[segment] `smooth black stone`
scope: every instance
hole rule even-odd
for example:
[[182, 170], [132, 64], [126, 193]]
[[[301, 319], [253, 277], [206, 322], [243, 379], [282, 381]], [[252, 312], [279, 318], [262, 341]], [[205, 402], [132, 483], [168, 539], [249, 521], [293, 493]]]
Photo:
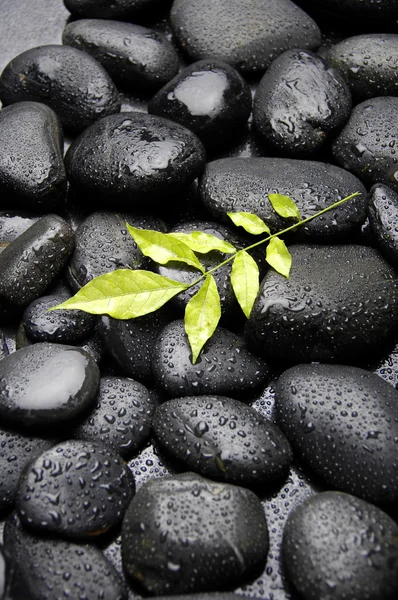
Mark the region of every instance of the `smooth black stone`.
[[8, 245], [0, 255], [0, 271], [3, 275], [0, 279], [0, 314], [23, 308], [42, 295], [61, 272], [68, 260], [73, 250], [74, 244], [74, 235], [68, 224], [59, 216], [50, 214], [41, 218], [16, 239]]
[[206, 343], [196, 363], [192, 365], [191, 358], [191, 350], [187, 336], [185, 332], [183, 320], [176, 320], [167, 325], [160, 333], [153, 352], [153, 373], [157, 384], [171, 397], [214, 394], [225, 395], [244, 400], [251, 399], [258, 389], [264, 386], [269, 376], [270, 370], [266, 363], [249, 352], [242, 337], [222, 327], [218, 327], [213, 335]]
[[284, 561], [287, 575], [305, 600], [359, 599], [364, 600], [395, 600], [398, 592], [398, 525], [386, 514], [375, 506], [353, 496], [336, 492], [324, 492], [308, 499], [293, 511], [289, 517], [284, 531], [283, 546]]
[[287, 222], [277, 215], [267, 197], [267, 193], [277, 193], [287, 195], [295, 201], [303, 218], [310, 216], [339, 200], [358, 191], [361, 195], [299, 228], [295, 235], [309, 241], [335, 241], [350, 237], [359, 230], [366, 217], [366, 190], [359, 180], [347, 171], [333, 165], [313, 161], [282, 158], [225, 158], [208, 163], [200, 182], [199, 190], [202, 201], [206, 207], [216, 218], [230, 222], [226, 213], [243, 211], [256, 214], [265, 221], [272, 231], [276, 232], [286, 227]]
[[257, 411], [237, 400], [221, 396], [198, 396], [175, 399], [165, 402], [157, 408], [153, 423], [153, 434], [160, 449], [168, 457], [178, 462], [184, 470], [193, 471], [210, 478], [244, 486], [261, 486], [261, 492], [286, 474], [293, 457], [290, 445], [285, 437], [274, 424], [265, 420]]
[[23, 523], [32, 528], [49, 532], [72, 539], [88, 539], [101, 535], [120, 522], [130, 501], [134, 494], [134, 481], [122, 458], [104, 445], [85, 441], [70, 440], [61, 443], [44, 452], [33, 461], [21, 477], [16, 502], [18, 513]]
[[352, 172], [367, 186], [379, 183], [383, 183], [398, 192], [398, 158], [396, 154], [397, 136], [395, 129], [392, 125], [398, 118], [398, 98], [389, 96], [367, 100], [354, 107], [348, 122], [334, 142], [332, 146], [333, 155], [338, 164]]
[[67, 182], [63, 159], [63, 132], [58, 118], [54, 111], [46, 105], [35, 102], [19, 102], [0, 111], [0, 191], [7, 200], [7, 205], [13, 208], [20, 206], [34, 211], [55, 210], [63, 205], [66, 195]]
[[133, 226], [138, 228], [159, 230], [165, 232], [165, 224], [156, 217], [147, 217], [129, 213], [103, 212], [93, 212], [81, 223], [75, 233], [75, 248], [67, 269], [68, 281], [75, 292], [94, 278], [116, 269], [148, 269], [149, 261], [141, 252], [126, 228], [126, 222]]
[[74, 429], [73, 437], [77, 439], [95, 442], [99, 440], [123, 456], [130, 456], [141, 448], [150, 437], [152, 420], [155, 409], [154, 399], [146, 387], [132, 379], [109, 376], [105, 376], [101, 378], [95, 405], [85, 419]]
[[394, 387], [374, 373], [350, 366], [316, 364], [312, 365], [299, 365], [284, 372], [279, 379], [276, 388], [277, 423], [290, 441], [296, 453], [329, 487], [350, 493], [374, 503], [384, 505], [396, 503], [398, 499], [398, 392]]
[[254, 73], [264, 71], [277, 56], [286, 50], [295, 47], [312, 49], [319, 46], [321, 39], [320, 32], [315, 22], [303, 11], [289, 0], [217, 0], [175, 0], [172, 7], [170, 18], [176, 40], [180, 46], [192, 59], [197, 60], [212, 57], [226, 62], [244, 73]]
[[289, 247], [292, 258], [292, 266], [289, 281], [271, 269], [263, 280], [248, 323], [247, 334], [253, 346], [265, 357], [298, 363], [315, 361], [330, 362], [359, 363], [377, 354], [380, 350], [398, 332], [397, 273], [375, 249], [366, 246], [352, 245], [314, 245], [298, 244]]
[[95, 545], [73, 543], [68, 541], [36, 536], [27, 532], [22, 526], [18, 516], [14, 513], [7, 519], [4, 532], [6, 553], [12, 558], [16, 572], [13, 590], [17, 590], [16, 595], [12, 594], [12, 600], [52, 600], [64, 598], [80, 597], [86, 600], [127, 600], [127, 589], [120, 575]]
[[329, 49], [325, 58], [331, 65], [341, 73], [352, 91], [354, 98], [360, 101], [374, 97], [383, 96], [398, 96], [398, 79], [395, 74], [398, 67], [398, 34], [377, 34], [373, 33], [350, 37], [336, 44]]
[[302, 50], [290, 50], [275, 59], [261, 80], [256, 91], [253, 110], [254, 123], [264, 142], [274, 150], [286, 156], [303, 157], [316, 153], [339, 131], [349, 118], [351, 110], [351, 93], [345, 81], [338, 71], [330, 67], [322, 58], [311, 52]]
[[0, 248], [5, 248], [10, 242], [15, 240], [20, 235], [41, 218], [39, 215], [29, 212], [18, 210], [4, 210], [0, 212]]
[[135, 24], [99, 19], [81, 19], [68, 24], [63, 33], [63, 43], [85, 51], [96, 59], [105, 69], [117, 85], [130, 90], [146, 88], [157, 89], [164, 85], [178, 73], [179, 65], [178, 53], [164, 35], [156, 31]]
[[64, 0], [65, 7], [75, 16], [82, 18], [88, 17], [89, 18], [114, 19], [126, 19], [135, 18], [143, 10], [155, 8], [161, 5], [162, 0], [112, 0], [112, 3], [107, 0]]
[[0, 98], [4, 105], [25, 101], [42, 102], [54, 110], [64, 127], [75, 132], [82, 131], [96, 120], [119, 111], [120, 105], [117, 89], [103, 67], [93, 58], [86, 53], [72, 47], [59, 45], [48, 45], [30, 49], [15, 57], [5, 68], [0, 78]]
[[160, 204], [169, 203], [173, 195], [186, 189], [203, 170], [205, 161], [205, 154], [203, 146], [195, 134], [180, 125], [156, 116], [132, 112], [118, 115], [110, 115], [91, 126], [72, 143], [65, 157], [65, 164], [70, 183], [78, 192], [95, 196], [97, 201], [123, 204], [126, 210], [133, 210], [138, 207], [147, 209], [152, 204]]
[[227, 146], [242, 133], [251, 113], [252, 101], [250, 87], [235, 69], [222, 61], [208, 59], [196, 62], [185, 69], [157, 92], [148, 105], [149, 113], [164, 117], [177, 122], [193, 131], [201, 140], [207, 149], [218, 148]]
[[122, 556], [124, 569], [129, 576], [137, 579], [147, 593], [158, 595], [230, 590], [254, 576], [264, 566], [268, 549], [268, 531], [263, 509], [256, 495], [248, 489], [223, 483], [216, 483], [191, 473], [151, 480], [138, 491], [125, 514], [122, 530]]
[[374, 235], [382, 252], [391, 263], [398, 266], [398, 193], [382, 184], [376, 184], [371, 189], [369, 195], [369, 203], [368, 207], [369, 215], [369, 221]]
[[0, 413], [4, 420], [14, 421], [24, 425], [48, 425], [73, 418], [93, 403], [98, 389], [100, 374], [94, 359], [81, 349], [60, 344], [38, 343], [14, 352], [0, 362]]

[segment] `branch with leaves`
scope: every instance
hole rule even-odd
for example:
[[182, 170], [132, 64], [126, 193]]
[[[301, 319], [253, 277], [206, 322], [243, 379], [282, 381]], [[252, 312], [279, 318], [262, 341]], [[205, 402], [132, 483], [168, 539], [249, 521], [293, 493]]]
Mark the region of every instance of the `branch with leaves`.
[[[268, 234], [264, 238], [238, 251], [233, 245], [213, 235], [197, 231], [190, 233], [163, 233], [151, 230], [138, 229], [126, 224], [128, 230], [143, 254], [161, 265], [171, 262], [181, 262], [197, 269], [200, 274], [194, 282], [186, 284], [173, 280], [150, 271], [123, 269], [113, 271], [95, 278], [88, 283], [71, 298], [49, 310], [65, 309], [79, 310], [98, 315], [106, 314], [117, 319], [130, 319], [146, 315], [157, 310], [175, 296], [201, 282], [201, 288], [191, 298], [186, 306], [184, 319], [185, 327], [192, 353], [192, 363], [195, 363], [205, 343], [213, 335], [221, 316], [220, 296], [212, 273], [232, 261], [231, 283], [236, 299], [248, 319], [259, 291], [259, 268], [248, 251], [266, 243], [266, 262], [284, 277], [289, 278], [292, 261], [291, 256], [281, 236], [337, 207], [360, 194], [356, 192], [309, 217], [302, 219], [295, 203], [289, 197], [279, 194], [267, 195], [273, 208], [280, 217], [294, 219], [295, 223], [276, 233], [272, 234], [265, 222], [255, 214], [244, 212], [233, 212], [227, 213], [233, 223], [253, 235]], [[214, 267], [206, 271], [197, 255], [215, 251], [230, 255]]]

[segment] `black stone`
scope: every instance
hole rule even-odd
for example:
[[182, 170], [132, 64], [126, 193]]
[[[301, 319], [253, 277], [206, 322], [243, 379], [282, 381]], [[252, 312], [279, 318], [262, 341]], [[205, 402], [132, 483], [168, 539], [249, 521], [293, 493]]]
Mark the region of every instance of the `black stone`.
[[90, 18], [113, 19], [126, 19], [135, 18], [143, 10], [155, 8], [162, 4], [162, 0], [112, 0], [112, 3], [107, 0], [64, 0], [65, 7], [75, 16], [82, 18], [88, 17]]
[[382, 252], [394, 265], [398, 266], [398, 193], [382, 184], [376, 184], [371, 189], [369, 195], [369, 221], [374, 235]]
[[0, 248], [4, 249], [10, 242], [15, 240], [20, 235], [41, 218], [40, 216], [31, 212], [20, 210], [4, 210], [0, 212]]

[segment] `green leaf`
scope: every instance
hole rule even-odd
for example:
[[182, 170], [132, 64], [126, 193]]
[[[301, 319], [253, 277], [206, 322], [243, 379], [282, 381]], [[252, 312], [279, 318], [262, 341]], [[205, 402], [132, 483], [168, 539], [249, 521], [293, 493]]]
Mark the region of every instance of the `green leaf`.
[[71, 298], [61, 304], [51, 308], [50, 310], [63, 309], [77, 309], [94, 314], [106, 314], [118, 319], [129, 319], [141, 316], [155, 311], [173, 297], [184, 290], [189, 286], [145, 270], [138, 270], [120, 269], [97, 277], [88, 283]]
[[188, 246], [193, 252], [206, 253], [215, 250], [228, 254], [232, 253], [236, 251], [235, 247], [231, 244], [213, 235], [198, 231], [194, 231], [188, 234], [177, 232], [170, 233], [169, 235], [179, 240]]
[[261, 218], [254, 214], [246, 212], [228, 212], [227, 214], [236, 226], [240, 226], [244, 228], [247, 232], [251, 234], [258, 235], [262, 233], [271, 233], [269, 228], [264, 222]]
[[231, 283], [236, 297], [246, 317], [249, 318], [255, 300], [259, 290], [259, 270], [257, 264], [250, 255], [244, 250], [238, 252], [233, 262], [231, 273]]
[[282, 217], [287, 218], [294, 218], [300, 220], [301, 218], [300, 213], [295, 203], [292, 199], [287, 196], [280, 194], [268, 194], [268, 197], [276, 213]]
[[277, 237], [273, 237], [270, 241], [267, 247], [266, 252], [266, 261], [279, 273], [289, 279], [290, 270], [292, 262], [291, 256], [283, 240]]
[[221, 316], [221, 308], [219, 295], [215, 281], [212, 275], [207, 275], [203, 284], [197, 293], [191, 298], [186, 307], [184, 320], [186, 333], [189, 341], [192, 353], [192, 363], [194, 365], [205, 343], [213, 334]]
[[165, 264], [171, 261], [176, 261], [185, 263], [198, 269], [203, 273], [204, 269], [199, 260], [188, 246], [171, 235], [152, 230], [148, 230], [135, 228], [126, 223], [127, 228], [130, 234], [144, 255], [149, 257], [156, 262], [160, 264]]

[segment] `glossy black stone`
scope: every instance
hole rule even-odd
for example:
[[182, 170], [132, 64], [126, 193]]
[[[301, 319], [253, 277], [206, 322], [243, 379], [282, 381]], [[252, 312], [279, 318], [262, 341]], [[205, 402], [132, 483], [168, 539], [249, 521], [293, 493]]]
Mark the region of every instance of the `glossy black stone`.
[[7, 200], [9, 208], [22, 207], [35, 211], [53, 210], [63, 206], [66, 195], [67, 180], [63, 160], [63, 135], [59, 119], [51, 108], [37, 102], [19, 102], [0, 111], [0, 191]]
[[284, 531], [283, 544], [284, 561], [287, 575], [305, 600], [333, 600], [337, 598], [360, 598], [364, 600], [394, 600], [398, 592], [398, 525], [386, 514], [375, 506], [348, 494], [328, 491], [312, 497], [305, 501], [290, 514]]
[[371, 189], [369, 195], [369, 220], [373, 233], [376, 238], [381, 250], [385, 255], [394, 265], [398, 265], [398, 193], [383, 184], [376, 184]]
[[289, 247], [292, 258], [293, 267], [288, 281], [271, 268], [263, 280], [248, 323], [247, 333], [254, 346], [265, 356], [296, 363], [317, 361], [353, 364], [366, 360], [371, 355], [375, 356], [381, 349], [398, 332], [397, 273], [375, 248], [357, 245], [314, 245], [298, 244]]
[[39, 529], [72, 539], [85, 539], [102, 534], [119, 523], [134, 493], [134, 481], [123, 460], [118, 454], [114, 453], [106, 446], [85, 441], [71, 440], [59, 444], [44, 452], [32, 462], [21, 477], [17, 497], [17, 509], [22, 522], [32, 528]]
[[144, 589], [152, 595], [181, 594], [185, 593], [229, 590], [253, 577], [264, 565], [268, 549], [268, 534], [266, 522], [261, 504], [256, 495], [246, 488], [213, 482], [195, 474], [185, 474], [152, 480], [145, 484], [137, 493], [126, 512], [122, 529], [122, 556], [124, 569], [130, 577], [136, 578]]
[[95, 361], [85, 352], [78, 348], [58, 344], [38, 343], [14, 352], [0, 362], [0, 413], [4, 420], [20, 422], [25, 425], [47, 425], [72, 418], [83, 411], [93, 403], [98, 389], [100, 374]]
[[170, 17], [176, 40], [180, 46], [192, 59], [197, 60], [212, 57], [226, 62], [244, 73], [252, 73], [264, 71], [275, 58], [284, 51], [294, 47], [313, 49], [320, 45], [320, 32], [315, 22], [303, 11], [289, 0], [269, 0], [265, 3], [260, 0], [185, 0], [174, 0]]
[[351, 110], [351, 94], [345, 81], [338, 71], [329, 67], [322, 58], [311, 52], [302, 50], [289, 50], [275, 59], [261, 80], [256, 91], [253, 110], [254, 123], [264, 142], [274, 150], [286, 156], [303, 157], [316, 153], [338, 132], [349, 118]]
[[158, 89], [169, 81], [177, 74], [179, 67], [179, 59], [176, 51], [169, 41], [159, 32], [135, 24], [99, 19], [81, 19], [68, 24], [63, 33], [63, 43], [85, 51], [96, 59], [106, 70], [117, 85], [125, 89], [130, 90], [146, 88], [151, 89]]
[[252, 100], [249, 86], [235, 69], [222, 61], [208, 59], [196, 62], [185, 69], [157, 92], [148, 105], [149, 113], [164, 117], [180, 123], [195, 132], [206, 147], [210, 149], [227, 146], [242, 133], [251, 112]]
[[0, 98], [4, 105], [25, 101], [42, 102], [54, 110], [64, 127], [75, 132], [82, 131], [96, 120], [119, 111], [120, 105], [117, 89], [103, 67], [93, 58], [86, 53], [68, 46], [48, 45], [30, 49], [15, 57], [5, 68], [0, 78]]
[[126, 210], [133, 210], [138, 207], [147, 209], [149, 204], [162, 204], [170, 201], [173, 195], [187, 188], [204, 168], [205, 152], [200, 140], [190, 131], [184, 127], [160, 117], [132, 112], [118, 115], [108, 116], [90, 127], [73, 142], [64, 158], [70, 184], [79, 192], [85, 194], [94, 194], [98, 201], [123, 204]]
[[155, 8], [161, 4], [161, 0], [112, 0], [112, 3], [107, 0], [64, 0], [64, 4], [73, 15], [82, 18], [87, 17], [91, 18], [112, 19], [126, 19], [135, 18], [142, 10]]

